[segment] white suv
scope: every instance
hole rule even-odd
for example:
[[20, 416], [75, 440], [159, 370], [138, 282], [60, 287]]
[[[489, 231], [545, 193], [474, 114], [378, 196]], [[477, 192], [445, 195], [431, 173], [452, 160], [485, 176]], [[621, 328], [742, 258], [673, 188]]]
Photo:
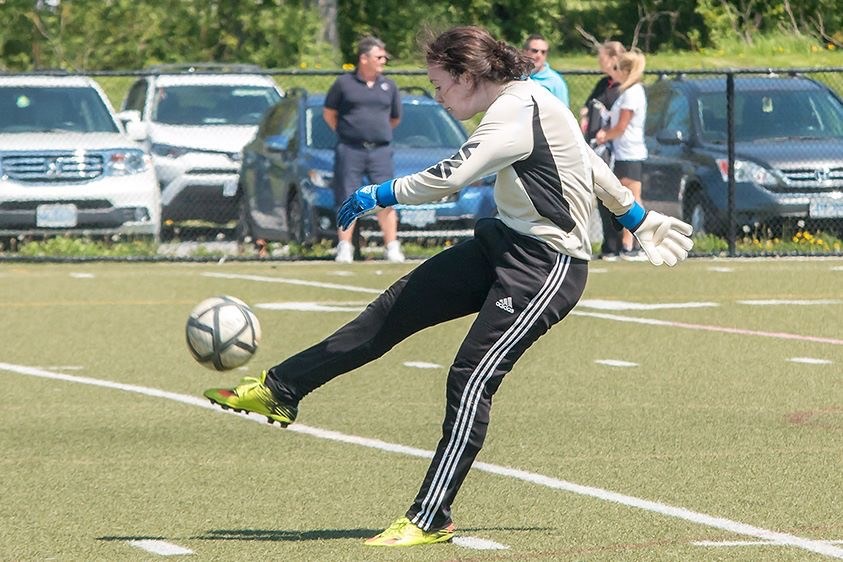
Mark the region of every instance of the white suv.
[[282, 98], [283, 93], [271, 77], [262, 74], [256, 66], [229, 66], [206, 64], [202, 65], [154, 67], [132, 85], [124, 101], [119, 116], [131, 131], [138, 129], [138, 135], [146, 139], [161, 186], [162, 212], [165, 225], [195, 221], [217, 225], [229, 223], [238, 219], [239, 205], [238, 180], [242, 148], [251, 140], [264, 113]]
[[9, 236], [73, 233], [88, 235], [140, 235], [158, 240], [160, 230], [160, 194], [149, 154], [123, 130], [102, 90], [90, 77], [66, 75], [1, 75], [0, 80], [0, 235]]

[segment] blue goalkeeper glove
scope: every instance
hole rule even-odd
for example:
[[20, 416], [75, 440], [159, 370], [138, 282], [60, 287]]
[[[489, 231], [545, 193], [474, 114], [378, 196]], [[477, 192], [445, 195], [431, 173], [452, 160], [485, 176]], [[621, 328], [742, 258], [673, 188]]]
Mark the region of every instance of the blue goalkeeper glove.
[[393, 190], [393, 179], [381, 184], [371, 184], [359, 188], [346, 199], [341, 205], [337, 215], [337, 224], [343, 230], [347, 230], [353, 222], [362, 216], [374, 212], [377, 207], [386, 208], [397, 203]]

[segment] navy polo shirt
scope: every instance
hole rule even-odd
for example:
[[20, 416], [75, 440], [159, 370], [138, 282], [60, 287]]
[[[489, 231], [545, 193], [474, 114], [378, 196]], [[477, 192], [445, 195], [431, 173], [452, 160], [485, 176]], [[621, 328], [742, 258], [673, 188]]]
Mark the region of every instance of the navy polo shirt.
[[390, 119], [399, 118], [401, 109], [399, 92], [395, 82], [379, 74], [371, 88], [354, 72], [340, 75], [327, 92], [324, 107], [338, 111], [337, 135], [344, 144], [360, 144], [365, 142], [384, 144], [392, 141], [392, 128], [389, 123]]

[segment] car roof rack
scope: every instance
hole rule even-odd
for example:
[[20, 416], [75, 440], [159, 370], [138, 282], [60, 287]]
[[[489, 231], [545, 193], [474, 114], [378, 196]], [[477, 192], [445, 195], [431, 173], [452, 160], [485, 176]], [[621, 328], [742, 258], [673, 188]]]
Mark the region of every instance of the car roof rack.
[[174, 63], [153, 65], [147, 68], [147, 70], [162, 73], [172, 73], [213, 72], [228, 72], [232, 73], [253, 72], [261, 72], [264, 70], [259, 66], [254, 64], [234, 63], [198, 62], [200, 63]]

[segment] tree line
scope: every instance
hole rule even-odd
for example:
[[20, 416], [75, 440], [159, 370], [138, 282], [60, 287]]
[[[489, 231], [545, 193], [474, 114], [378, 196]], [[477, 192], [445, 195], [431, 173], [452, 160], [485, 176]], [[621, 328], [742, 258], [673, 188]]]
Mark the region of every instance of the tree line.
[[532, 33], [543, 33], [557, 53], [590, 51], [596, 42], [614, 38], [649, 53], [664, 49], [693, 51], [735, 39], [751, 43], [758, 34], [772, 32], [803, 35], [820, 44], [843, 47], [843, 10], [839, 0], [574, 0], [401, 0], [174, 0], [166, 3], [153, 0], [0, 0], [0, 70], [23, 71], [40, 69], [95, 70], [121, 70], [142, 68], [155, 64], [195, 62], [250, 63], [273, 69], [300, 68], [334, 68], [353, 61], [356, 39], [369, 33], [381, 37], [399, 63], [418, 62], [418, 32], [423, 29], [441, 30], [456, 24], [479, 24], [516, 46]]

